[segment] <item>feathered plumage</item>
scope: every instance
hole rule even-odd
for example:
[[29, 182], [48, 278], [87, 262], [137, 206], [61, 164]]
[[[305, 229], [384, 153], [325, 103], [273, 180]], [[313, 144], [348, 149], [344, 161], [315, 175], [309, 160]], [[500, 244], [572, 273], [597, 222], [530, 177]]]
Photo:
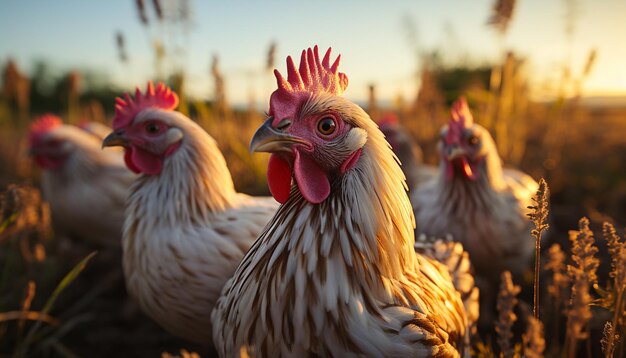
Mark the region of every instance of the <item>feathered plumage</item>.
[[405, 175], [409, 193], [411, 193], [422, 184], [429, 181], [438, 174], [437, 166], [429, 165], [424, 163], [422, 150], [416, 141], [399, 122], [396, 116], [392, 114], [387, 114], [377, 122], [380, 129], [391, 146], [394, 152], [400, 161], [402, 170]]
[[[175, 94], [159, 83], [155, 90], [150, 83], [146, 95], [137, 94], [134, 98], [126, 97], [126, 101], [118, 100], [114, 122], [115, 131], [104, 140], [105, 145], [124, 145], [127, 165], [134, 170], [143, 173], [132, 185], [127, 207], [123, 243], [123, 265], [128, 290], [147, 314], [171, 333], [202, 344], [211, 344], [210, 312], [227, 279], [231, 276], [240, 260], [279, 205], [271, 198], [257, 198], [236, 192], [224, 158], [214, 139], [189, 118], [173, 110], [177, 105], [170, 100]], [[166, 93], [166, 105], [160, 102], [160, 94]]]
[[455, 288], [446, 266], [414, 251], [414, 219], [402, 172], [388, 144], [374, 123], [360, 107], [339, 96], [347, 85], [347, 76], [337, 71], [339, 58], [330, 66], [330, 48], [321, 62], [316, 47], [302, 52], [299, 71], [288, 56], [288, 80], [277, 74], [279, 88], [270, 99], [270, 117], [256, 133], [251, 145], [252, 150], [272, 152], [268, 176], [272, 193], [284, 202], [261, 235], [244, 258], [224, 290], [213, 313], [214, 342], [221, 356], [293, 357], [300, 356], [372, 357], [379, 356], [458, 356], [469, 322], [459, 293]]
[[531, 199], [538, 187], [537, 182], [527, 175], [515, 169], [503, 169], [494, 141], [486, 129], [475, 123], [464, 99], [455, 102], [450, 123], [443, 129], [440, 142], [441, 160], [439, 175], [419, 188], [411, 196], [417, 222], [417, 232], [430, 236], [442, 237], [449, 234], [456, 240], [463, 244], [479, 274], [497, 282], [499, 273], [507, 269], [517, 275], [531, 266], [534, 249], [534, 241], [530, 238], [531, 222], [526, 215], [529, 211], [528, 206], [532, 204]]
[[495, 317], [495, 302], [500, 272], [509, 271], [520, 281], [525, 271], [531, 272], [535, 246], [530, 234], [533, 225], [527, 215], [538, 185], [531, 177], [515, 169], [504, 169], [492, 138], [487, 130], [473, 121], [472, 115], [464, 99], [460, 99], [454, 105], [448, 126], [443, 128], [439, 145], [441, 155], [439, 174], [410, 193], [417, 223], [416, 233], [436, 237], [450, 235], [467, 250], [476, 273], [476, 283], [481, 292], [480, 307], [480, 326], [491, 325]]
[[29, 150], [36, 164], [42, 168], [42, 189], [45, 199], [49, 202], [55, 228], [65, 234], [96, 245], [110, 247], [120, 247], [126, 197], [128, 188], [136, 176], [125, 167], [121, 153], [101, 149], [101, 141], [92, 135], [75, 126], [63, 124], [59, 117], [51, 115], [44, 115], [32, 124], [30, 129]]

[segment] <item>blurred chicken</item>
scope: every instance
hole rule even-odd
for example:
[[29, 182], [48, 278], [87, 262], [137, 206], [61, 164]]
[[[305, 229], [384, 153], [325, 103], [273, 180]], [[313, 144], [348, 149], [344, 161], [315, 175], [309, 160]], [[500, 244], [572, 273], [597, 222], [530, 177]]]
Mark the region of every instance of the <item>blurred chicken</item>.
[[226, 280], [232, 275], [240, 260], [279, 206], [272, 198], [257, 198], [236, 192], [224, 158], [214, 139], [192, 120], [174, 110], [178, 103], [178, 96], [160, 82], [155, 88], [150, 82], [144, 95], [138, 88], [134, 97], [126, 94], [124, 99], [118, 98], [113, 123], [114, 131], [104, 139], [103, 146], [124, 146], [127, 166], [141, 175], [131, 187], [126, 214], [123, 242], [123, 266], [128, 290], [146, 313], [168, 331], [183, 338], [203, 344], [211, 344], [211, 331], [210, 314]]
[[469, 324], [468, 314], [448, 272], [449, 268], [414, 251], [414, 217], [406, 192], [404, 176], [388, 144], [376, 125], [360, 107], [340, 96], [347, 87], [348, 80], [345, 74], [338, 72], [339, 57], [330, 65], [330, 48], [321, 62], [317, 47], [302, 52], [298, 71], [291, 57], [287, 57], [288, 79], [276, 71], [278, 89], [271, 95], [269, 117], [257, 131], [251, 142], [251, 150], [272, 153], [268, 169], [269, 191], [283, 204], [247, 254], [226, 286], [213, 314], [214, 342], [221, 357], [254, 356], [260, 357], [357, 356], [364, 357], [459, 356]]
[[428, 236], [444, 236], [450, 233], [455, 240], [462, 242], [479, 274], [498, 280], [500, 272], [507, 270], [519, 274], [528, 268], [534, 254], [534, 241], [530, 238], [531, 222], [526, 215], [529, 211], [528, 206], [532, 204], [531, 199], [538, 187], [538, 183], [526, 174], [514, 169], [503, 169], [494, 141], [486, 129], [475, 123], [465, 100], [461, 98], [453, 105], [450, 123], [443, 128], [439, 145], [441, 154], [440, 174], [411, 195], [417, 222], [417, 231]]
[[[78, 124], [77, 126], [102, 141], [107, 135], [111, 133], [112, 129], [106, 125], [98, 122], [82, 120]], [[117, 149], [118, 148], [108, 148], [109, 151]]]
[[538, 183], [526, 174], [514, 169], [503, 169], [494, 141], [486, 129], [475, 123], [465, 100], [461, 98], [453, 105], [450, 122], [442, 129], [439, 145], [441, 155], [440, 174], [418, 188], [411, 195], [411, 201], [414, 207], [417, 224], [416, 232], [423, 235], [440, 237], [450, 235], [464, 246], [476, 271], [476, 282], [480, 289], [481, 326], [491, 325], [494, 319], [495, 302], [500, 273], [507, 270], [514, 274], [517, 282], [523, 282], [524, 273], [531, 273], [535, 245], [530, 233], [532, 226], [530, 219], [526, 216], [532, 198], [538, 187]]
[[101, 140], [75, 126], [62, 124], [61, 118], [48, 114], [35, 121], [30, 127], [29, 150], [35, 162], [42, 170], [42, 190], [45, 199], [49, 202], [55, 228], [59, 231], [71, 237], [75, 237], [89, 243], [107, 247], [120, 247], [127, 191], [136, 176], [125, 167], [121, 153], [101, 150]]
[[416, 140], [400, 124], [396, 115], [392, 113], [386, 113], [377, 123], [382, 132], [400, 161], [402, 170], [406, 177], [406, 181], [410, 194], [421, 184], [430, 180], [437, 175], [438, 171], [435, 166], [424, 164], [422, 151]]

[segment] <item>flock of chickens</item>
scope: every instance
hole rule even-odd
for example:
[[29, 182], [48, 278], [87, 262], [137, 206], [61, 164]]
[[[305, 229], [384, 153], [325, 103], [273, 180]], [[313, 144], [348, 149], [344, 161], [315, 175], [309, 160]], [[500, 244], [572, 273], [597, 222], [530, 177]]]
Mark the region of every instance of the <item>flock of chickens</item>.
[[124, 274], [128, 291], [146, 314], [176, 336], [211, 346], [223, 357], [331, 356], [344, 357], [422, 356], [455, 357], [467, 354], [479, 313], [479, 287], [481, 305], [491, 310], [500, 272], [507, 269], [518, 276], [531, 267], [534, 250], [526, 211], [538, 183], [523, 173], [503, 168], [490, 132], [474, 122], [464, 98], [453, 104], [450, 121], [441, 131], [439, 169], [421, 164], [415, 143], [392, 118], [377, 125], [362, 108], [341, 96], [348, 86], [348, 76], [338, 71], [340, 56], [332, 63], [330, 48], [320, 60], [317, 46], [302, 51], [299, 67], [288, 56], [286, 78], [276, 70], [277, 88], [271, 96], [268, 117], [251, 140], [250, 151], [271, 153], [267, 176], [272, 197], [254, 197], [236, 192], [227, 164], [214, 139], [192, 120], [176, 111], [178, 96], [161, 83], [117, 100], [112, 130], [95, 123], [69, 126], [53, 115], [45, 115], [32, 124], [29, 141], [34, 161], [42, 168], [42, 188], [52, 210], [55, 227], [65, 234], [101, 246], [122, 247]]

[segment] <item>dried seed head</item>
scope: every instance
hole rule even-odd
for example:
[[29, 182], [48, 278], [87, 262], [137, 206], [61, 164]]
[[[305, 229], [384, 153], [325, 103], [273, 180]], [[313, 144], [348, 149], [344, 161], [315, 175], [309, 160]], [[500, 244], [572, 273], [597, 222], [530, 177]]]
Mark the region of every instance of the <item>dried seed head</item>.
[[540, 233], [549, 228], [549, 225], [546, 223], [549, 212], [549, 189], [547, 183], [542, 177], [539, 182], [539, 187], [536, 194], [531, 200], [536, 204], [528, 207], [532, 212], [526, 215], [533, 221], [535, 228], [532, 232], [533, 237], [537, 238]]
[[513, 336], [512, 327], [517, 318], [514, 312], [514, 308], [517, 303], [517, 296], [521, 290], [519, 286], [513, 284], [511, 274], [508, 270], [501, 274], [500, 292], [499, 290], [497, 301], [498, 319], [495, 323], [495, 329], [498, 336], [497, 341], [502, 353], [503, 357], [513, 357], [514, 353], [514, 349], [511, 340]]
[[566, 257], [559, 244], [553, 244], [549, 249], [547, 255], [548, 262], [545, 265], [545, 269], [552, 272], [552, 281], [548, 286], [548, 294], [555, 298], [563, 298], [562, 292], [569, 285], [569, 277], [568, 277], [565, 263]]
[[568, 334], [574, 339], [584, 339], [588, 337], [588, 333], [586, 329], [587, 324], [591, 318], [590, 304], [592, 303], [592, 298], [590, 294], [590, 286], [597, 281], [596, 271], [599, 265], [599, 260], [593, 256], [598, 250], [594, 243], [594, 239], [593, 234], [589, 228], [589, 220], [583, 217], [579, 222], [579, 230], [570, 232], [570, 239], [572, 242], [572, 258], [575, 265], [568, 265], [568, 275], [573, 283], [569, 309], [567, 310], [568, 316], [567, 324]]
[[532, 316], [528, 316], [528, 323], [526, 333], [522, 336], [524, 347], [524, 357], [531, 358], [540, 358], [544, 356], [543, 354], [545, 347], [545, 340], [544, 336], [543, 323]]

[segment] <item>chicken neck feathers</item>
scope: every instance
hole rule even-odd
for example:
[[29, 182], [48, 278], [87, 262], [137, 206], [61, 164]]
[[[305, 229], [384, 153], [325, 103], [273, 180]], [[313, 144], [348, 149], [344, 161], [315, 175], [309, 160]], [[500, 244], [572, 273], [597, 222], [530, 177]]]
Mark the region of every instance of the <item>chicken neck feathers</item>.
[[296, 185], [292, 187], [290, 197], [279, 210], [247, 254], [226, 287], [213, 314], [214, 339], [222, 357], [238, 355], [242, 348], [252, 355], [260, 357], [311, 355], [328, 356], [401, 356], [427, 355], [456, 356], [456, 347], [464, 333], [466, 322], [461, 301], [446, 270], [435, 261], [416, 255], [413, 246], [414, 217], [405, 190], [404, 177], [389, 146], [370, 120], [359, 124], [367, 130], [368, 138], [359, 161], [353, 170], [333, 181], [330, 197], [317, 206], [305, 201]]
[[252, 243], [276, 209], [277, 203], [272, 198], [254, 198], [236, 192], [225, 161], [214, 140], [200, 128], [190, 121], [181, 125], [186, 134], [180, 148], [165, 161], [163, 171], [157, 176], [142, 176], [132, 186], [127, 209], [127, 218], [124, 230], [124, 269], [129, 291], [138, 301], [144, 311], [170, 332], [190, 340], [205, 344], [211, 343], [210, 312], [222, 289], [224, 282], [231, 276], [244, 253]]

